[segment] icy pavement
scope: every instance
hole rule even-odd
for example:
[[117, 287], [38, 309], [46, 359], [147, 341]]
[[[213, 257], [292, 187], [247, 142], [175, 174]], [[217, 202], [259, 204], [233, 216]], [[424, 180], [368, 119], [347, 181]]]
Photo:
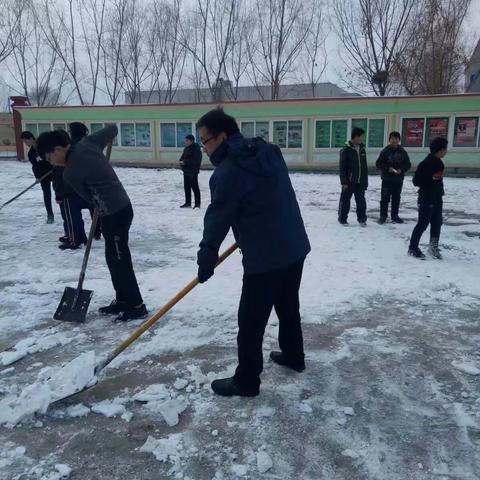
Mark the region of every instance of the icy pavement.
[[[260, 397], [249, 399], [215, 398], [208, 386], [213, 377], [234, 371], [236, 353], [236, 313], [241, 285], [241, 257], [237, 251], [224, 263], [210, 281], [194, 290], [149, 332], [106, 368], [94, 388], [19, 423], [15, 428], [0, 427], [0, 480], [104, 479], [157, 480], [161, 478], [202, 479], [413, 480], [480, 479], [480, 210], [480, 179], [446, 178], [445, 219], [441, 242], [445, 260], [416, 261], [405, 254], [416, 215], [416, 194], [409, 177], [405, 183], [401, 214], [408, 222], [403, 225], [377, 225], [380, 178], [372, 176], [367, 196], [370, 218], [367, 228], [358, 227], [352, 211], [347, 229], [337, 224], [338, 180], [333, 175], [293, 174], [293, 179], [313, 249], [307, 260], [301, 294], [308, 371], [297, 375], [266, 361]], [[101, 242], [95, 242], [84, 286], [95, 291], [86, 325], [59, 324], [51, 320], [65, 287], [76, 284], [84, 251], [59, 251], [56, 238], [62, 235], [59, 212], [54, 225], [46, 225], [40, 189], [31, 191], [0, 212], [0, 351], [18, 344], [11, 354], [0, 356], [0, 401], [19, 395], [51, 366], [55, 370], [90, 350], [99, 358], [114, 349], [139, 323], [119, 325], [95, 314], [97, 308], [114, 298]], [[134, 205], [135, 216], [131, 232], [131, 248], [139, 284], [150, 311], [163, 305], [196, 275], [196, 251], [201, 235], [204, 210], [179, 210], [184, 190], [180, 171], [117, 169]], [[12, 161], [1, 161], [0, 204], [32, 182], [30, 166]], [[265, 336], [265, 357], [276, 344], [277, 320], [273, 315]], [[201, 172], [200, 183], [206, 204], [209, 172]]]

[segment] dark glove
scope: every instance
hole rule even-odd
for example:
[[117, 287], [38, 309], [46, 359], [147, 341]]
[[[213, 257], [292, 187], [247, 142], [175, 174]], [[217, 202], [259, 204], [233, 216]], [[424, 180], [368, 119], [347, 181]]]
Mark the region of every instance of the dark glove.
[[198, 271], [198, 279], [200, 283], [205, 283], [209, 278], [213, 276], [214, 272], [214, 268], [209, 267], [205, 267], [199, 266]]

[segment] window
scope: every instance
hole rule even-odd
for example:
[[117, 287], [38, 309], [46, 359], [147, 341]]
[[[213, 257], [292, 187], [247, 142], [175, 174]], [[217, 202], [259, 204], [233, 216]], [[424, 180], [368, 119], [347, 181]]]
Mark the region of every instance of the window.
[[430, 143], [434, 138], [439, 137], [448, 138], [449, 117], [445, 117], [443, 118], [427, 118], [426, 127], [426, 131], [424, 145], [427, 148], [430, 144]]
[[315, 148], [330, 148], [331, 128], [331, 120], [325, 121], [317, 121], [315, 129]]
[[303, 121], [275, 121], [273, 124], [273, 143], [275, 143], [281, 148], [302, 148], [303, 138]]
[[105, 127], [104, 126], [103, 123], [91, 123], [90, 126], [90, 133], [94, 133], [100, 130]]
[[135, 133], [135, 124], [133, 123], [121, 123], [121, 146], [136, 146]]
[[241, 122], [241, 131], [242, 135], [248, 138], [251, 138], [255, 136], [255, 122]]
[[256, 137], [260, 137], [266, 141], [270, 140], [269, 139], [269, 122], [255, 122], [255, 135]]
[[53, 130], [62, 130], [66, 131], [66, 125], [63, 123], [53, 123]]
[[173, 123], [161, 123], [160, 128], [160, 132], [161, 140], [160, 144], [162, 148], [183, 148], [185, 145], [185, 136], [192, 134], [192, 122], [181, 122], [177, 123], [171, 122]]
[[368, 130], [368, 148], [383, 148], [385, 141], [385, 119], [369, 119]]
[[344, 146], [347, 140], [348, 120], [332, 120], [332, 131], [331, 144], [332, 148], [339, 148]]
[[25, 126], [25, 131], [29, 131], [30, 132], [36, 137], [38, 137], [38, 125], [33, 123], [26, 123]]
[[475, 147], [476, 143], [478, 128], [478, 117], [457, 117], [455, 120], [454, 138], [453, 143], [453, 147]]
[[51, 131], [51, 127], [49, 123], [39, 123], [38, 126], [38, 133], [39, 135], [42, 133]]
[[351, 127], [352, 131], [355, 128], [360, 128], [364, 130], [365, 132], [366, 138], [368, 134], [368, 119], [364, 118], [353, 118], [351, 121]]
[[148, 123], [135, 123], [136, 137], [136, 147], [150, 147], [151, 143], [150, 124]]
[[406, 119], [403, 119], [402, 126], [402, 143], [404, 147], [422, 147], [423, 145], [424, 132], [425, 122], [424, 118], [410, 118]]

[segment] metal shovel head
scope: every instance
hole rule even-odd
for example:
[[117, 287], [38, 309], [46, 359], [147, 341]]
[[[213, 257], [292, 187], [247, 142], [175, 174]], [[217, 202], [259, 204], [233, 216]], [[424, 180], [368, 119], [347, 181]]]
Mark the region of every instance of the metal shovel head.
[[86, 316], [91, 299], [93, 295], [93, 291], [81, 289], [77, 299], [77, 288], [66, 287], [59, 305], [54, 315], [54, 319], [62, 321], [82, 323], [86, 322]]

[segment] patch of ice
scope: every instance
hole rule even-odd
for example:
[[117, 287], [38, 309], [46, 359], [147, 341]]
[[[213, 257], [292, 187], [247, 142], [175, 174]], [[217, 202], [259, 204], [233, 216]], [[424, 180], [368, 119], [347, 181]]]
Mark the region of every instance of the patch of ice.
[[140, 402], [145, 402], [158, 401], [163, 399], [170, 398], [170, 394], [168, 390], [165, 385], [161, 384], [153, 384], [133, 396], [133, 400]]
[[472, 375], [480, 375], [480, 369], [478, 368], [474, 365], [470, 363], [458, 361], [452, 361], [452, 366], [461, 371], [464, 373]]
[[303, 413], [312, 413], [313, 411], [311, 404], [307, 401], [305, 400], [301, 402], [300, 402], [298, 406], [299, 411]]
[[360, 457], [358, 453], [353, 450], [349, 449], [346, 449], [341, 452], [343, 456], [349, 457], [353, 459], [357, 459]]
[[346, 415], [350, 416], [354, 416], [355, 414], [354, 409], [351, 407], [344, 407], [343, 409], [343, 413]]
[[22, 446], [15, 447], [15, 444], [10, 442], [6, 442], [2, 444], [2, 448], [0, 451], [0, 468], [4, 468], [10, 465], [19, 459], [25, 456], [26, 448]]
[[159, 412], [162, 416], [167, 424], [171, 427], [176, 426], [179, 422], [179, 415], [188, 407], [183, 399], [179, 397], [180, 398], [165, 400], [167, 401], [153, 402], [148, 402], [147, 407], [150, 411]]
[[87, 416], [90, 412], [90, 408], [82, 404], [78, 404], [69, 407], [65, 409], [65, 414], [69, 417], [75, 418]]
[[208, 377], [205, 375], [197, 365], [189, 365], [188, 364], [187, 369], [190, 373], [192, 378], [192, 380], [195, 384], [196, 389], [198, 389], [209, 381]]
[[69, 477], [72, 471], [72, 470], [68, 465], [62, 464], [55, 464], [55, 471], [47, 475], [42, 476], [40, 480], [60, 480], [65, 479]]
[[245, 465], [239, 464], [234, 464], [236, 465], [232, 465], [231, 468], [232, 473], [240, 477], [247, 475], [248, 469], [249, 468]]
[[128, 411], [126, 411], [121, 417], [124, 421], [129, 422], [130, 422], [133, 417], [133, 413]]
[[120, 403], [114, 401], [116, 400], [106, 400], [93, 404], [91, 408], [92, 412], [96, 413], [101, 414], [107, 417], [113, 417], [124, 414], [126, 411], [125, 407]]
[[456, 424], [460, 427], [469, 427], [478, 428], [476, 421], [469, 415], [465, 411], [464, 406], [460, 403], [453, 403], [454, 411], [456, 420]]
[[257, 467], [259, 473], [265, 473], [273, 467], [273, 462], [271, 458], [265, 451], [261, 450], [260, 450], [256, 453]]
[[185, 388], [188, 384], [189, 383], [188, 380], [180, 378], [177, 378], [174, 384], [174, 388], [177, 390], [181, 390]]

